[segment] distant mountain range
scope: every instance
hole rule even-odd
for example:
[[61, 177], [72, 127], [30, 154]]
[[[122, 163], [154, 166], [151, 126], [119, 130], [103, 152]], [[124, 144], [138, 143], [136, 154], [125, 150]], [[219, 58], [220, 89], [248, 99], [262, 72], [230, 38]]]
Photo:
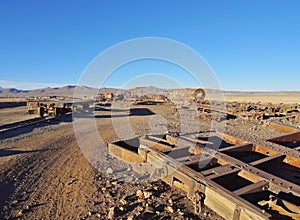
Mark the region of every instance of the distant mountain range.
[[73, 97], [76, 89], [77, 94], [79, 93], [81, 97], [85, 96], [89, 97], [92, 94], [103, 93], [110, 92], [116, 94], [121, 93], [128, 92], [137, 96], [139, 96], [152, 93], [167, 94], [169, 90], [158, 88], [153, 86], [143, 87], [138, 87], [130, 89], [124, 90], [126, 89], [108, 88], [94, 88], [86, 86], [79, 86], [69, 85], [67, 86], [51, 88], [49, 87], [41, 89], [27, 90], [21, 90], [13, 88], [5, 88], [5, 89], [0, 87], [0, 97], [21, 97], [54, 96], [66, 96]]
[[110, 88], [101, 88], [100, 90], [96, 88], [93, 88], [85, 86], [81, 86], [67, 85], [69, 86], [51, 88], [51, 87], [44, 88], [40, 89], [26, 90], [21, 90], [13, 88], [1, 88], [0, 86], [0, 97], [26, 97], [49, 96], [66, 96], [73, 97], [74, 93], [76, 88], [78, 92], [79, 92], [81, 96], [88, 96], [91, 94], [95, 94], [99, 91], [100, 93], [111, 92], [115, 93], [119, 90], [118, 89]]
[[[57, 87], [53, 88], [49, 87], [40, 89], [28, 90], [21, 90], [14, 88], [0, 88], [0, 97], [29, 97], [27, 98], [41, 96], [41, 97], [46, 96], [66, 96], [73, 97], [75, 90], [80, 93], [80, 97], [85, 96], [89, 98], [90, 95], [93, 94], [109, 92], [114, 93], [114, 94], [127, 92], [139, 96], [152, 93], [161, 94], [166, 94], [172, 89], [163, 89], [156, 87], [152, 86], [144, 87], [138, 87], [130, 89], [124, 90], [126, 89], [108, 88], [94, 88], [86, 86], [81, 86], [67, 85], [69, 86]], [[257, 95], [261, 95], [265, 96], [269, 95], [276, 96], [277, 94], [289, 96], [291, 93], [295, 94], [295, 92], [250, 92], [230, 91], [223, 91], [224, 94], [229, 96], [240, 95], [250, 95], [248, 96]], [[206, 89], [206, 91], [213, 92], [214, 94], [223, 93], [219, 90], [216, 90]]]

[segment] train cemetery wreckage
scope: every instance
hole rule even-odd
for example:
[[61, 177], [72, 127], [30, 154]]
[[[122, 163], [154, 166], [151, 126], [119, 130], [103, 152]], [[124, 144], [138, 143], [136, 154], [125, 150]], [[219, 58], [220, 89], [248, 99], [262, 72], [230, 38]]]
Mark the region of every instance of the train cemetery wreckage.
[[154, 179], [160, 179], [173, 187], [177, 187], [184, 191], [187, 197], [193, 201], [195, 213], [200, 214], [204, 206], [208, 207], [219, 215], [226, 219], [300, 219], [300, 131], [297, 127], [293, 127], [282, 124], [280, 120], [299, 120], [299, 105], [277, 105], [257, 103], [250, 103], [224, 102], [226, 108], [218, 107], [223, 104], [216, 102], [212, 104], [205, 100], [205, 93], [198, 94], [200, 90], [194, 93], [198, 114], [195, 119], [226, 120], [232, 118], [241, 118], [249, 120], [259, 120], [262, 126], [269, 126], [281, 132], [282, 135], [267, 139], [259, 143], [248, 141], [231, 133], [216, 130], [193, 134], [165, 134], [147, 135], [131, 139], [107, 143], [108, 152], [113, 156], [131, 165], [133, 170], [137, 173], [148, 176]]
[[[195, 214], [200, 214], [204, 206], [209, 208], [219, 215], [226, 219], [300, 219], [300, 132], [299, 127], [294, 127], [281, 123], [282, 120], [300, 120], [300, 105], [251, 103], [221, 102], [204, 100], [206, 95], [203, 89], [191, 90], [187, 91], [193, 101], [193, 105], [177, 105], [177, 112], [182, 108], [194, 108], [198, 114], [192, 117], [196, 120], [204, 119], [220, 121], [224, 121], [235, 118], [260, 121], [261, 126], [269, 126], [281, 132], [281, 135], [258, 142], [248, 141], [242, 137], [226, 131], [210, 130], [206, 132], [179, 135], [175, 133], [148, 135], [127, 140], [107, 143], [107, 150], [113, 156], [131, 165], [133, 170], [137, 173], [149, 176], [153, 179], [160, 179], [173, 187], [179, 188], [185, 192], [187, 197], [193, 201]], [[113, 94], [108, 93], [104, 96], [92, 101], [31, 101], [27, 103], [29, 113], [36, 112], [42, 119], [46, 116], [57, 117], [77, 109], [87, 111], [91, 106], [106, 105], [115, 101]], [[159, 104], [170, 102], [170, 99], [165, 96], [152, 94], [139, 97], [132, 104], [140, 105]], [[171, 95], [180, 97], [180, 91], [174, 91]]]

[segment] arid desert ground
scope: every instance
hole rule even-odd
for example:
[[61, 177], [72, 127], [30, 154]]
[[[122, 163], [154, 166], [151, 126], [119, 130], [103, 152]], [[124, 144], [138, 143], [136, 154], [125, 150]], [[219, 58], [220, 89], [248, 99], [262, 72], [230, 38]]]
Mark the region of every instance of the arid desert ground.
[[[105, 155], [106, 159], [105, 163], [115, 164], [118, 169], [112, 171], [100, 172], [96, 166], [92, 166], [78, 145], [74, 133], [71, 113], [49, 121], [43, 122], [22, 129], [9, 131], [0, 136], [0, 219], [18, 218], [23, 219], [104, 219], [108, 218], [131, 219], [144, 219], [148, 218], [161, 219], [223, 219], [208, 208], [205, 208], [200, 216], [194, 214], [194, 207], [192, 202], [178, 189], [170, 187], [162, 181], [144, 183], [123, 181], [118, 178], [118, 172], [122, 171], [125, 176], [128, 169], [128, 179], [132, 178], [130, 168], [110, 155]], [[180, 132], [180, 122], [172, 104], [166, 103], [157, 105], [130, 105], [131, 111], [137, 113], [126, 116], [135, 134], [139, 136], [147, 134], [155, 129], [159, 132]], [[260, 122], [255, 120], [237, 119], [226, 120], [226, 130], [249, 141], [263, 141], [282, 133], [270, 127], [262, 126]], [[239, 94], [225, 96], [227, 101], [245, 102], [300, 103], [300, 96], [289, 94], [291, 96], [281, 95], [271, 96], [254, 94], [246, 95]], [[119, 139], [113, 124], [110, 111], [102, 110], [93, 112], [97, 128], [102, 139], [106, 142], [112, 142]], [[27, 106], [7, 107], [3, 106], [0, 110], [0, 126], [36, 117], [36, 115], [26, 115]], [[199, 131], [209, 130], [211, 125], [210, 119], [201, 119]], [[148, 123], [158, 115], [164, 119], [164, 123], [156, 123], [154, 128]], [[299, 128], [300, 124], [298, 121], [281, 122]], [[118, 126], [122, 126], [123, 117], [113, 118]], [[138, 194], [148, 192], [150, 197], [141, 199]], [[10, 99], [2, 99], [2, 102], [19, 101]], [[102, 166], [100, 160], [98, 166]]]

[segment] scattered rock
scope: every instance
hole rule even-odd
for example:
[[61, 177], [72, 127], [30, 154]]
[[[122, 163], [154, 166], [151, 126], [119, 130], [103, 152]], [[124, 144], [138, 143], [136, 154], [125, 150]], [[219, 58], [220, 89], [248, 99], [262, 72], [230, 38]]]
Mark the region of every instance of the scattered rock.
[[167, 209], [170, 213], [174, 213], [174, 211], [172, 207], [170, 206], [168, 206]]
[[141, 212], [145, 209], [141, 206], [138, 206], [136, 209], [137, 212]]
[[130, 176], [126, 178], [126, 181], [130, 183], [133, 182], [134, 182], [135, 179], [132, 177]]
[[121, 199], [120, 202], [122, 205], [126, 205], [127, 203], [128, 202], [124, 199]]
[[113, 170], [110, 166], [108, 169], [107, 167], [106, 173], [109, 174], [113, 174]]
[[18, 200], [14, 200], [10, 203], [13, 204], [17, 204], [18, 202]]
[[151, 198], [150, 197], [152, 194], [152, 192], [146, 191], [143, 193], [145, 199]]
[[119, 184], [118, 183], [117, 181], [114, 181], [110, 184], [115, 185]]
[[153, 200], [150, 199], [147, 201], [149, 205], [153, 205]]
[[116, 208], [112, 207], [110, 208], [109, 209], [109, 210], [107, 218], [110, 219], [114, 219], [115, 214], [114, 209]]
[[22, 210], [18, 210], [16, 213], [16, 217], [18, 217], [22, 216], [23, 213]]
[[143, 196], [143, 192], [141, 190], [137, 190], [136, 195], [136, 196], [141, 197]]
[[110, 193], [106, 193], [105, 196], [106, 198], [110, 198], [111, 197]]
[[145, 212], [152, 213], [156, 212], [155, 211], [153, 207], [149, 206], [149, 204], [146, 204]]

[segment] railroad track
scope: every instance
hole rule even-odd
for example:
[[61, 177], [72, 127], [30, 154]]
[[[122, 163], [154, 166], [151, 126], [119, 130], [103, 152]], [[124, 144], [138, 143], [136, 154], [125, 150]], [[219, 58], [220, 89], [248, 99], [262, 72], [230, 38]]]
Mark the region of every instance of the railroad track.
[[44, 122], [55, 119], [55, 117], [45, 117], [41, 118], [35, 118], [21, 121], [8, 124], [7, 124], [0, 126], [0, 133], [7, 133], [7, 132], [23, 128], [29, 126]]

